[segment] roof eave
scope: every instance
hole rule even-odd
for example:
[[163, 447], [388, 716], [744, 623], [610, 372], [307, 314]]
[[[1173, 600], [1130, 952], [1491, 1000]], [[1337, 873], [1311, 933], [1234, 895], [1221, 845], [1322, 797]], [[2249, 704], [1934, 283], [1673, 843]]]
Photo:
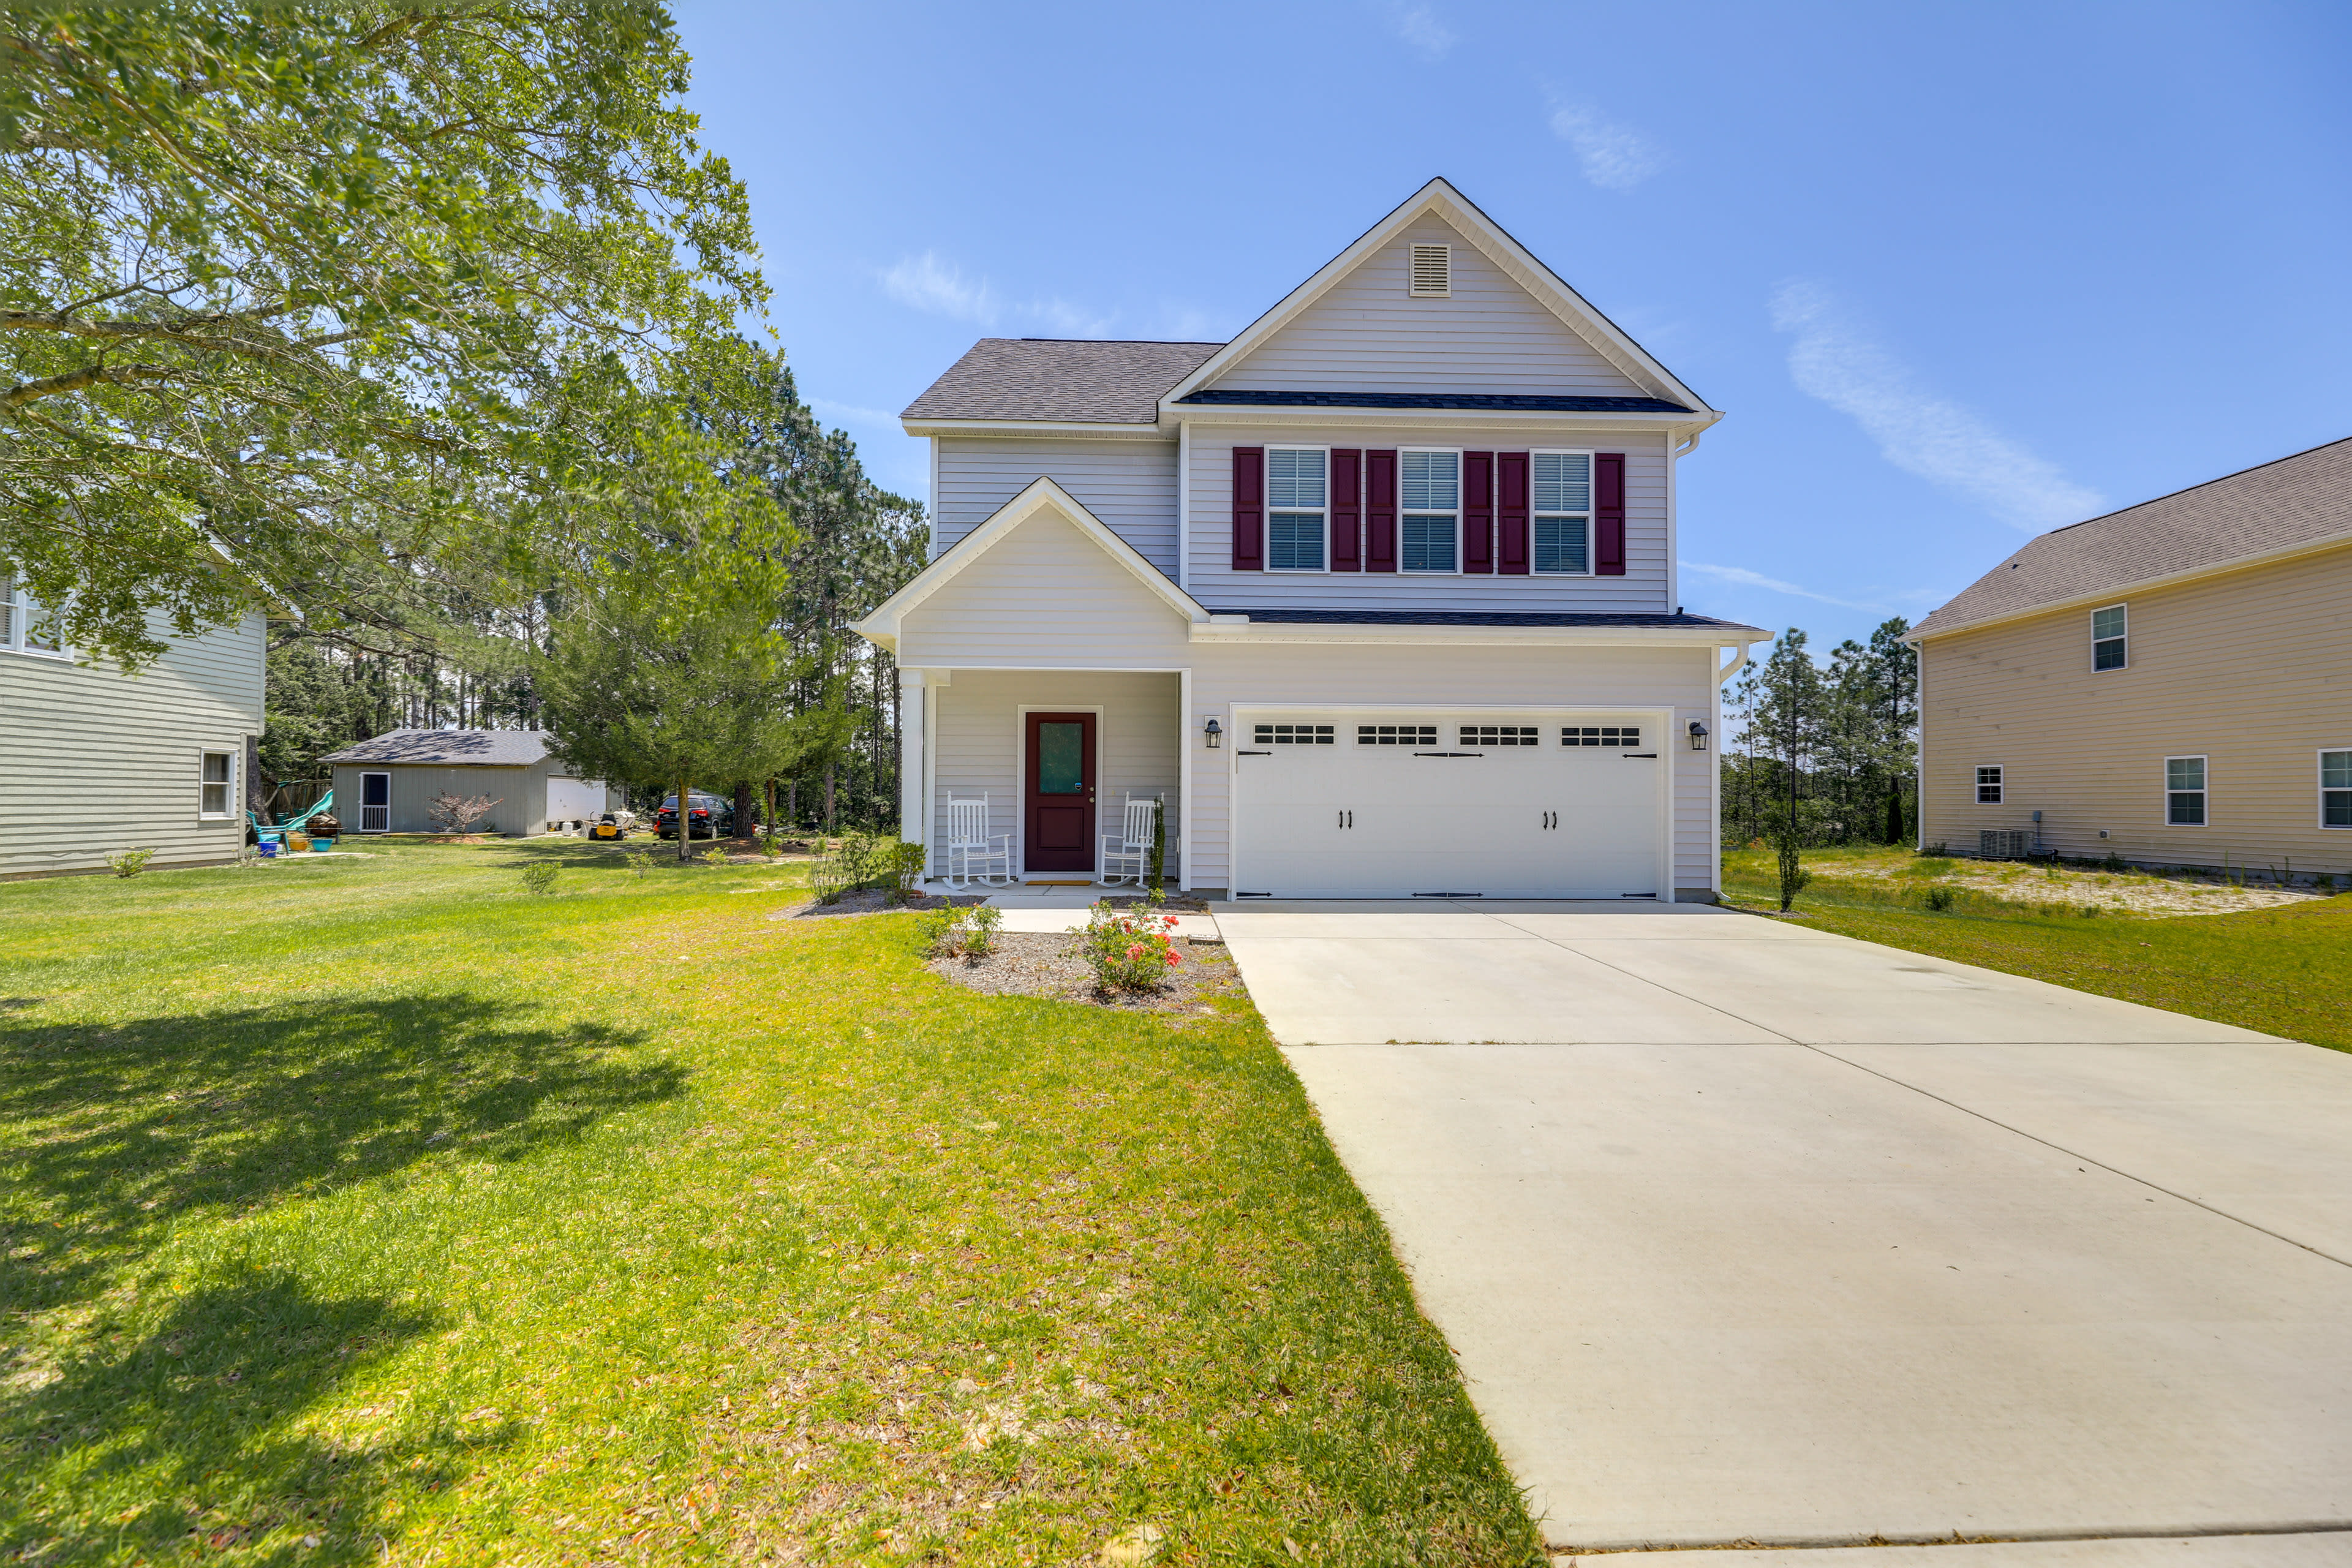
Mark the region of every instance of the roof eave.
[[1582, 646], [1716, 647], [1737, 645], [1744, 648], [1772, 640], [1773, 634], [1759, 628], [1727, 625], [1720, 627], [1552, 627], [1258, 623], [1220, 616], [1191, 628], [1192, 641], [1428, 646], [1475, 644], [1511, 646]]
[[996, 418], [918, 418], [909, 416], [902, 419], [904, 433], [916, 437], [1001, 435], [1004, 436], [1111, 438], [1148, 438], [1173, 436], [1159, 423], [1114, 423]]
[[1916, 646], [1929, 639], [2018, 622], [2050, 615], [2112, 604], [2134, 595], [2164, 589], [2307, 556], [2352, 548], [2352, 532], [2316, 541], [2308, 541], [2181, 571], [2124, 583], [2024, 607], [1942, 626], [1932, 626], [1933, 615], [1902, 639]]

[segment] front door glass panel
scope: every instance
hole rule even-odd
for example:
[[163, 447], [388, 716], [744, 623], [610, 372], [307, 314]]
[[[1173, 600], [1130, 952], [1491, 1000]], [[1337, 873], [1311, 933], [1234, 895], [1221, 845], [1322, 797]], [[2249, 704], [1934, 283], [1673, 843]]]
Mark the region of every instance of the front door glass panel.
[[1038, 725], [1038, 793], [1051, 795], [1077, 795], [1085, 790], [1085, 726], [1078, 723], [1045, 722]]

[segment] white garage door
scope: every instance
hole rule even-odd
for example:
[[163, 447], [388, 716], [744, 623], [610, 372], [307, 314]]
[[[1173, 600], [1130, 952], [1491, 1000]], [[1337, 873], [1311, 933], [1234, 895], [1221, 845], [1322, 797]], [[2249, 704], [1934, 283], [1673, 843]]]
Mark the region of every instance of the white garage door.
[[1404, 897], [1444, 894], [1541, 898], [1659, 897], [1663, 794], [1670, 763], [1656, 713], [1523, 712], [1496, 717], [1457, 710], [1380, 712], [1244, 712], [1236, 723], [1234, 891], [1278, 897]]

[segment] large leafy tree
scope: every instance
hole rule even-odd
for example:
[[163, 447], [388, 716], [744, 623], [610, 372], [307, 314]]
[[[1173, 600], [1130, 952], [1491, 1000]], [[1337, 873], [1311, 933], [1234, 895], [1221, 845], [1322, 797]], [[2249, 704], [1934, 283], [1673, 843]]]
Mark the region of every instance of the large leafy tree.
[[184, 635], [236, 615], [257, 587], [304, 613], [313, 632], [382, 652], [413, 640], [436, 580], [498, 585], [532, 575], [549, 473], [594, 459], [577, 400], [721, 338], [761, 297], [743, 194], [722, 163], [696, 148], [693, 119], [678, 106], [688, 62], [662, 7], [645, 0], [585, 6], [471, 3], [235, 7], [171, 2], [121, 10], [17, 8], [0, 26], [0, 552], [79, 647], [138, 661], [157, 652], [151, 616]]

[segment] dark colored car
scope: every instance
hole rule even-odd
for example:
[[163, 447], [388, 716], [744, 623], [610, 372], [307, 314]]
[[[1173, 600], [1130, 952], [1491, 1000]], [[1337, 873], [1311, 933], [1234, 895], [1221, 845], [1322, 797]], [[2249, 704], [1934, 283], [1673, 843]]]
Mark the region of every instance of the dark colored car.
[[[731, 837], [733, 832], [733, 804], [717, 796], [698, 792], [690, 792], [688, 796], [689, 838]], [[656, 814], [656, 832], [660, 838], [677, 837], [677, 796], [674, 794], [665, 797]]]

